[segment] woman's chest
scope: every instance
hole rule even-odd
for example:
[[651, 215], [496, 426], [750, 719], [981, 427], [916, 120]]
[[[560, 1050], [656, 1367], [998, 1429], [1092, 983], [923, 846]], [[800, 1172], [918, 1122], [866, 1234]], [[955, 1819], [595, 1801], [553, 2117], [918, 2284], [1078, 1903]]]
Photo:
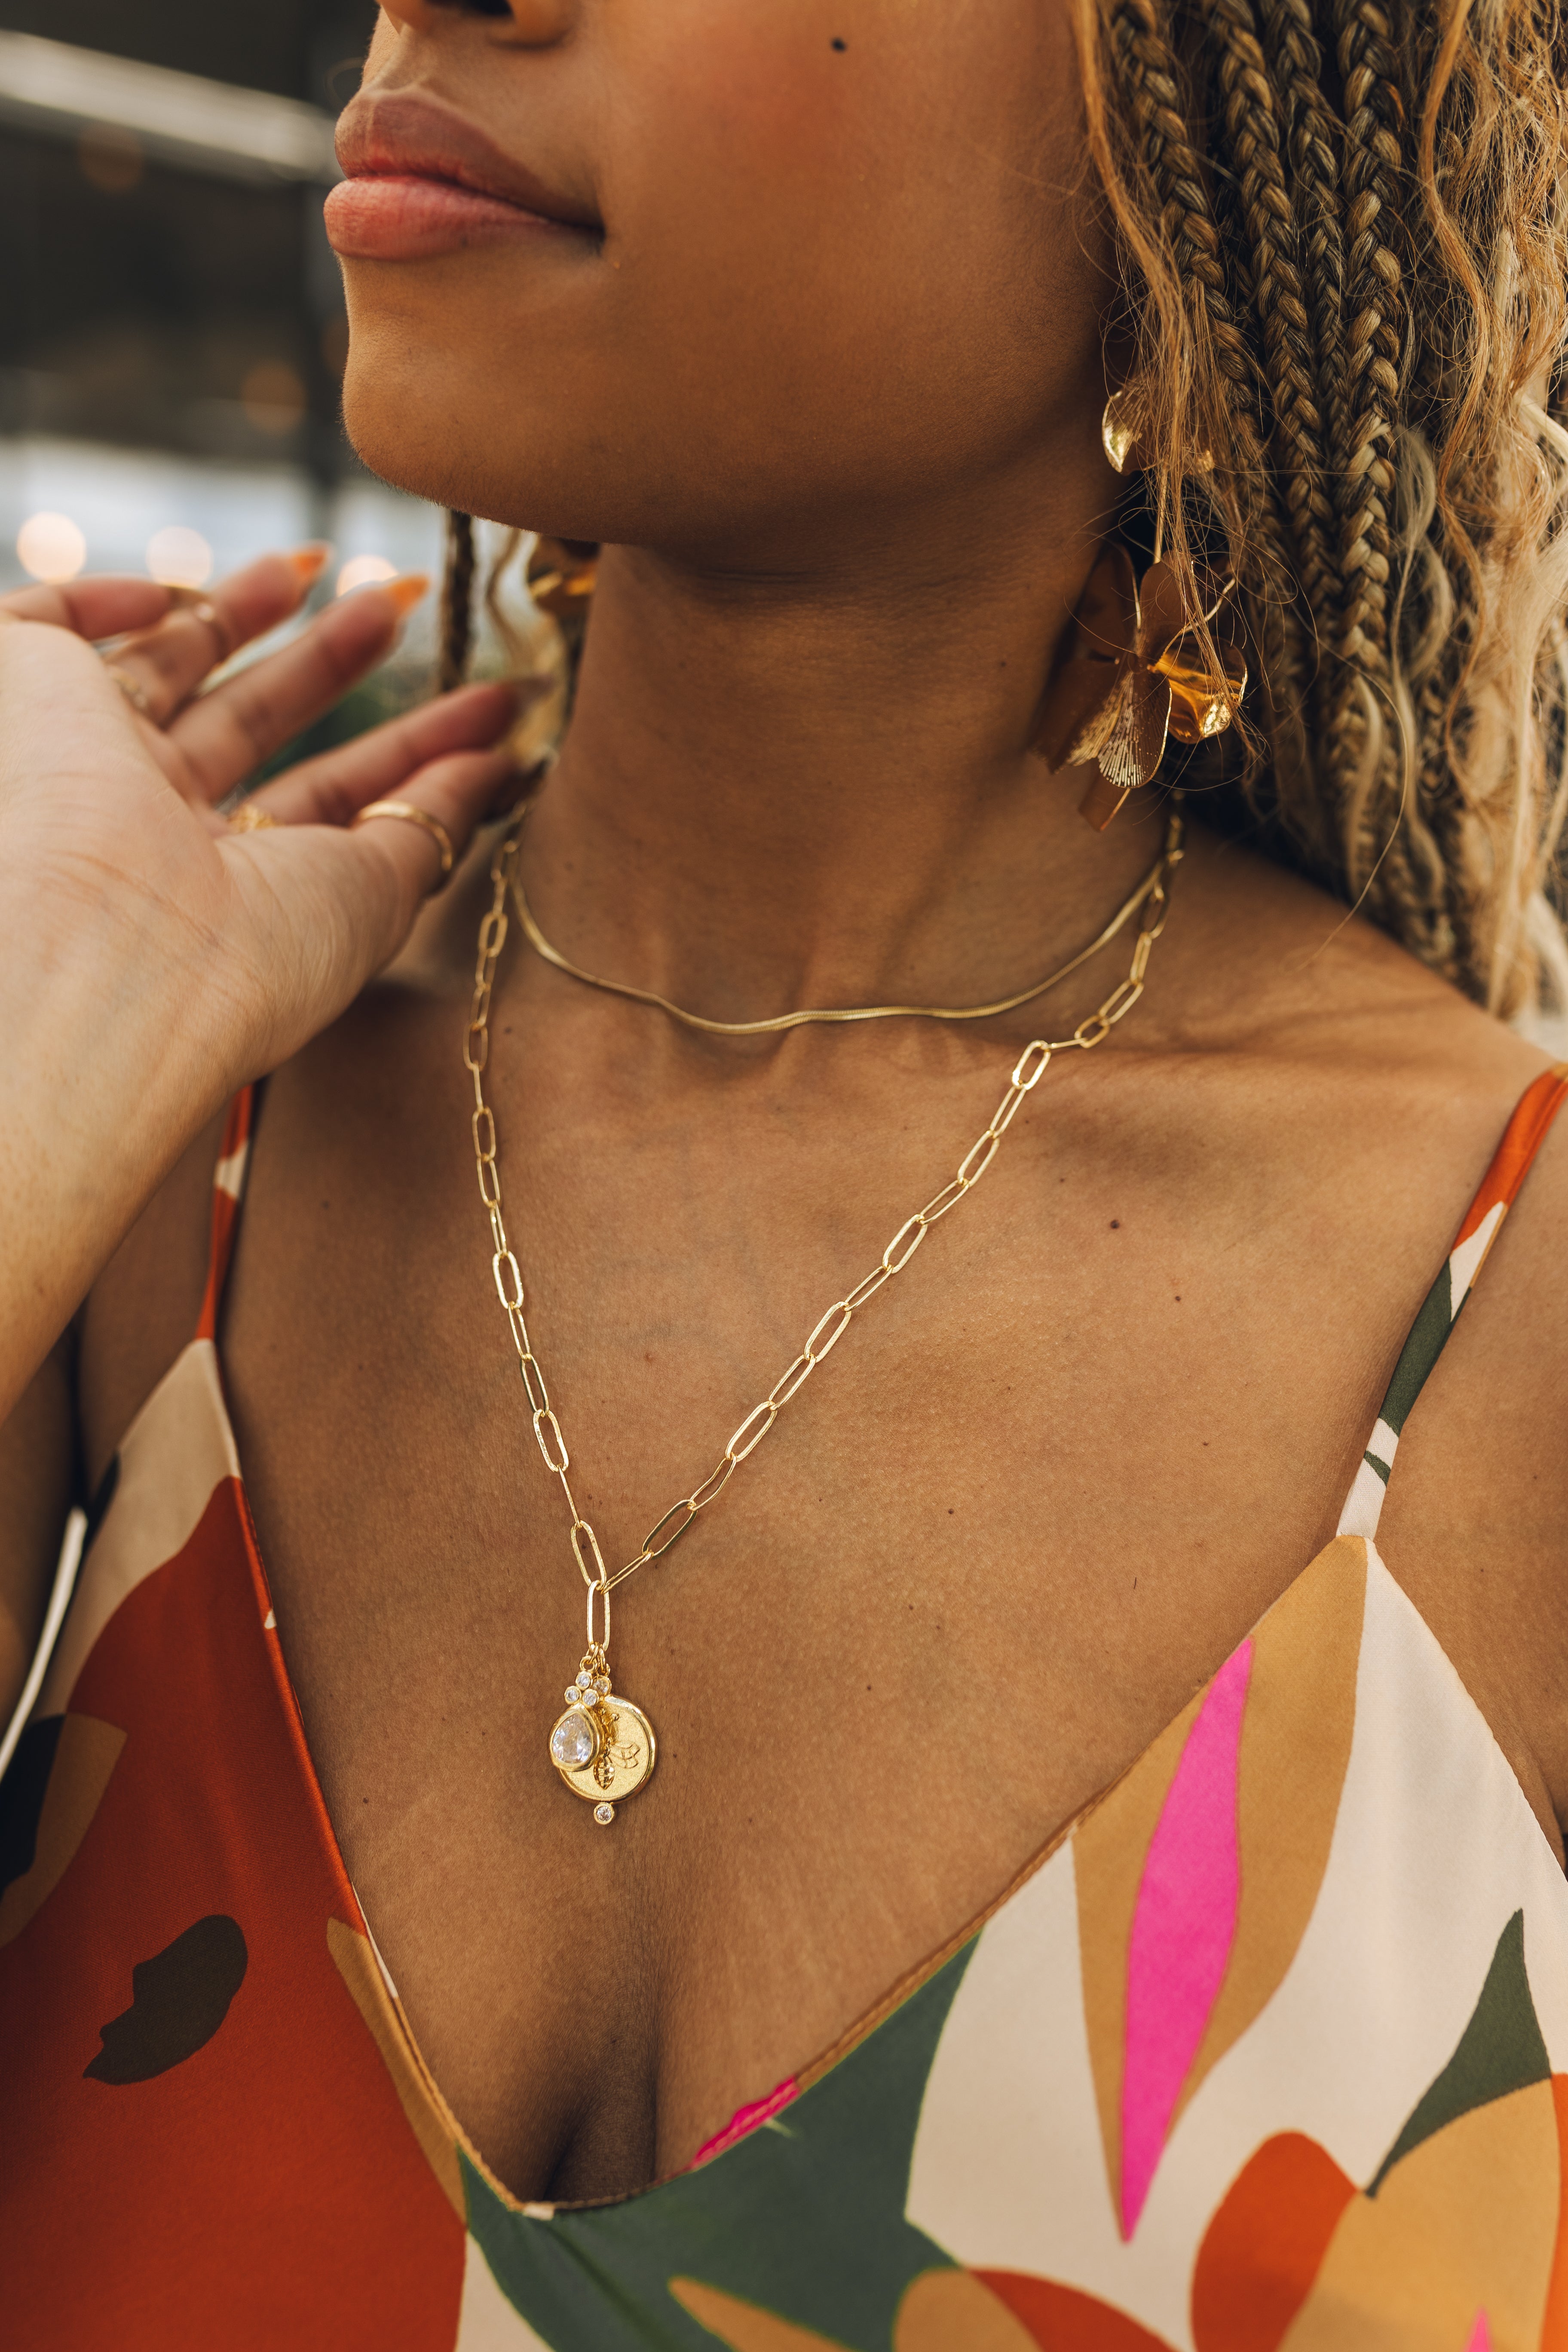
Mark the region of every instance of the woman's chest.
[[[437, 2081], [504, 2177], [532, 2193], [595, 2194], [664, 2172], [839, 2032], [984, 1906], [1047, 1837], [1155, 1736], [1330, 1531], [1377, 1388], [1346, 1408], [1344, 1352], [1324, 1345], [1305, 1252], [1288, 1316], [1257, 1304], [1278, 1262], [1184, 1228], [1138, 1171], [1061, 1170], [1037, 1145], [931, 1232], [914, 1260], [866, 1306], [679, 1545], [616, 1590], [610, 1659], [616, 1691], [644, 1709], [658, 1740], [656, 1775], [603, 1829], [552, 1765], [547, 1742], [587, 1635], [568, 1507], [536, 1444], [476, 1203], [416, 1168], [411, 1221], [394, 1170], [345, 1193], [321, 1162], [256, 1184], [225, 1341], [229, 1386], [281, 1638], [335, 1832]], [[633, 1184], [591, 1175], [531, 1221], [529, 1327], [569, 1449], [572, 1496], [614, 1567], [706, 1474], [832, 1300], [878, 1261], [878, 1225], [835, 1190], [827, 1235], [754, 1210], [773, 1172], [752, 1158], [721, 1192], [644, 1152]], [[899, 1167], [862, 1176], [900, 1223]]]

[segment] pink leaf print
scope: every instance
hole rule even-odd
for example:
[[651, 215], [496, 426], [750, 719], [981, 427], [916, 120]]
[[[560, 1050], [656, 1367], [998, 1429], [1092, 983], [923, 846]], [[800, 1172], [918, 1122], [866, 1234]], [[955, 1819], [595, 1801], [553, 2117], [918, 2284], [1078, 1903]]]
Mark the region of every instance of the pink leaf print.
[[1478, 2312], [1472, 2331], [1465, 2352], [1492, 2352], [1492, 2340], [1486, 2311], [1483, 2309]]
[[1235, 1934], [1239, 1888], [1237, 1819], [1237, 1775], [1240, 1732], [1252, 1658], [1250, 1639], [1237, 1649], [1215, 1678], [1189, 1733], [1145, 1859], [1130, 1938], [1122, 2096], [1121, 2225], [1130, 2239], [1137, 2225], [1182, 2089], [1224, 1978]]
[[739, 2108], [723, 2128], [699, 2149], [689, 2168], [694, 2169], [723, 2153], [780, 2113], [799, 2094], [796, 2080], [788, 2077], [764, 2097]]

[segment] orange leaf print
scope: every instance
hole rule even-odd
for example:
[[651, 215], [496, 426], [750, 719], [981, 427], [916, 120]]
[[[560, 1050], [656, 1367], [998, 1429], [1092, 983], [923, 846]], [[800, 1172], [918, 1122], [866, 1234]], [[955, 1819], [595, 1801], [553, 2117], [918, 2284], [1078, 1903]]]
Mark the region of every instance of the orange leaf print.
[[1166, 2342], [1124, 2313], [1089, 2294], [1048, 2279], [1024, 2273], [984, 2271], [976, 2273], [1029, 2330], [1031, 2342], [1045, 2352], [1172, 2352]]
[[1199, 2352], [1275, 2352], [1311, 2287], [1341, 2217], [1356, 2187], [1316, 2142], [1301, 2134], [1289, 2132], [1264, 2142], [1234, 2181], [1206, 2231], [1194, 2269], [1191, 2305], [1194, 2338]]

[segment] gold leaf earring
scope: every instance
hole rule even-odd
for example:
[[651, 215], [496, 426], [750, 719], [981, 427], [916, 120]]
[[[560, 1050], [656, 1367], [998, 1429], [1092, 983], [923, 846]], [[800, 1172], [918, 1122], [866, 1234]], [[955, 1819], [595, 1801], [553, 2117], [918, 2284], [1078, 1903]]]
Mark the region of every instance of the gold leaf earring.
[[[1069, 765], [1095, 765], [1079, 811], [1095, 830], [1105, 831], [1132, 792], [1150, 782], [1161, 765], [1169, 736], [1190, 745], [1220, 734], [1233, 723], [1247, 681], [1247, 669], [1237, 642], [1232, 601], [1237, 585], [1233, 573], [1202, 586], [1159, 555], [1139, 583], [1127, 549], [1119, 541], [1108, 541], [1098, 557], [1074, 615], [1067, 654], [1054, 678], [1031, 747], [1054, 772]], [[1116, 471], [1124, 469], [1135, 435], [1122, 395], [1111, 395], [1102, 421], [1102, 443]], [[1221, 667], [1208, 661], [1199, 631], [1208, 630]]]
[[1124, 473], [1136, 441], [1136, 427], [1131, 399], [1126, 391], [1111, 393], [1106, 403], [1101, 420], [1101, 441], [1107, 457], [1117, 475]]
[[595, 584], [598, 544], [540, 536], [527, 560], [526, 575], [528, 592], [536, 607], [564, 625], [585, 622]]

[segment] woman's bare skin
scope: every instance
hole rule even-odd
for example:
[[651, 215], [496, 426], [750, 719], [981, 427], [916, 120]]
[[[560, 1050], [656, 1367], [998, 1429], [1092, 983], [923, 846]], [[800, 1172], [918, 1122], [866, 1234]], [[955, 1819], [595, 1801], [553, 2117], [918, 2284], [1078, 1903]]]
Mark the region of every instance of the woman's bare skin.
[[[543, 1742], [582, 1643], [582, 1591], [521, 1402], [468, 1156], [461, 1061], [468, 926], [456, 907], [401, 984], [381, 987], [271, 1085], [223, 1345], [239, 1441], [289, 1666], [345, 1860], [438, 2082], [495, 2168], [521, 2194], [603, 2196], [673, 2169], [730, 2116], [816, 2053], [994, 1895], [1052, 1831], [1131, 1760], [1331, 1533], [1394, 1355], [1535, 1056], [1363, 930], [1323, 945], [1333, 914], [1306, 889], [1199, 839], [1145, 1000], [1109, 1049], [1049, 1073], [982, 1186], [863, 1319], [693, 1536], [616, 1597], [615, 1669], [660, 1732], [659, 1779], [603, 1837], [557, 1784]], [[535, 1332], [580, 1473], [578, 1496], [618, 1557], [716, 1458], [729, 1430], [984, 1123], [1027, 1024], [962, 1040], [900, 1026], [715, 1053], [515, 957], [504, 972], [494, 1087]], [[1549, 1147], [1402, 1447], [1383, 1548], [1489, 1718], [1549, 1836], [1568, 1803], [1556, 1256], [1564, 1160]], [[100, 1286], [88, 1320], [84, 1385], [95, 1465], [195, 1318], [210, 1150]], [[1263, 998], [1239, 1021], [1228, 987], [1241, 969]]]
[[[1055, 1830], [1131, 1762], [1331, 1534], [1394, 1356], [1519, 1094], [1544, 1058], [1320, 895], [1194, 826], [1145, 998], [1106, 1046], [1051, 1069], [983, 1183], [855, 1327], [698, 1530], [616, 1598], [615, 1675], [658, 1727], [659, 1777], [605, 1835], [559, 1787], [543, 1746], [584, 1624], [559, 1496], [530, 1440], [473, 1177], [461, 1052], [484, 862], [426, 913], [399, 964], [269, 1082], [222, 1342], [226, 1381], [285, 1652], [342, 1853], [437, 2082], [487, 2158], [522, 2196], [626, 2192], [680, 2165], [733, 2112], [816, 2054], [990, 1901]], [[1100, 840], [1022, 745], [1047, 659], [1115, 488], [1097, 452], [1103, 282], [1077, 200], [1066, 25], [1027, 0], [951, 9], [827, 0], [518, 0], [508, 16], [402, 6], [376, 36], [370, 85], [426, 88], [604, 209], [604, 249], [352, 264], [351, 423], [374, 463], [437, 496], [616, 544], [606, 556], [571, 744], [528, 829], [529, 888], [548, 930], [577, 959], [722, 1016], [901, 994], [962, 1003], [1020, 984], [1091, 936], [1152, 857], [1163, 819], [1136, 807]], [[605, 1552], [629, 1553], [984, 1124], [1024, 1042], [1068, 1031], [1123, 969], [1121, 946], [1039, 1008], [968, 1031], [901, 1024], [712, 1045], [547, 971], [512, 938], [498, 988], [491, 1088], [533, 1332]], [[1553, 1844], [1568, 1814], [1562, 1255], [1568, 1145], [1549, 1142], [1403, 1444], [1380, 1542], [1489, 1719]], [[97, 1286], [82, 1323], [79, 1408], [90, 1476], [193, 1328], [204, 1276], [213, 1134], [199, 1140]]]

